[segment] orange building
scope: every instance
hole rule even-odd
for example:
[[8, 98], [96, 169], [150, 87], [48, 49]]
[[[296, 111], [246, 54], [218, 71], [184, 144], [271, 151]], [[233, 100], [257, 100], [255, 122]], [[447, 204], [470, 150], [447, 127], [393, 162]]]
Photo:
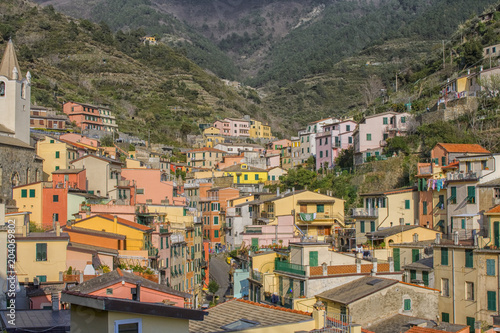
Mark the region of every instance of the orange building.
[[78, 189], [83, 191], [87, 191], [86, 176], [86, 169], [60, 169], [52, 172], [52, 178], [53, 186], [59, 188], [63, 188]]
[[243, 163], [244, 159], [245, 156], [242, 154], [234, 156], [232, 155], [228, 155], [224, 156], [221, 162], [219, 162], [218, 167], [219, 170], [221, 170], [231, 166]]
[[109, 132], [113, 132], [117, 130], [117, 126], [115, 118], [111, 113], [109, 109], [104, 107], [87, 104], [71, 102], [68, 102], [63, 105], [63, 112], [67, 114], [71, 122], [75, 122], [77, 126], [83, 130], [90, 129]]
[[216, 252], [222, 250], [225, 246], [225, 241], [223, 231], [223, 227], [225, 223], [225, 215], [229, 200], [239, 197], [239, 189], [230, 187], [224, 188], [212, 188], [206, 191], [206, 197], [200, 197], [200, 204], [201, 208], [204, 234], [204, 237], [210, 240], [211, 249], [215, 250]]

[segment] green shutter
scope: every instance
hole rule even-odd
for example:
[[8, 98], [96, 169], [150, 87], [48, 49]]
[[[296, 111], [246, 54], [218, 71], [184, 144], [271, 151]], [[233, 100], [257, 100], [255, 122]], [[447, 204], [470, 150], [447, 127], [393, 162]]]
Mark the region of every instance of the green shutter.
[[422, 278], [424, 285], [424, 286], [428, 286], [429, 284], [429, 272], [425, 271], [422, 271]]
[[466, 229], [466, 219], [461, 219], [461, 227], [462, 229]]
[[317, 213], [324, 213], [324, 204], [317, 204]]
[[444, 156], [442, 156], [441, 159], [442, 166], [445, 166], [446, 164], [446, 157]]
[[55, 158], [60, 158], [60, 153], [61, 152], [57, 151], [55, 153]]
[[419, 250], [417, 249], [412, 249], [412, 262], [415, 262], [419, 260], [420, 259], [419, 256]]
[[411, 299], [405, 299], [404, 302], [404, 310], [406, 311], [410, 311], [411, 309]]
[[253, 238], [251, 239], [252, 241], [252, 247], [258, 249], [259, 247], [259, 239], [257, 238]]
[[410, 270], [410, 282], [413, 282], [411, 281], [416, 280], [416, 270]]
[[487, 275], [491, 276], [495, 276], [495, 259], [486, 259]]
[[441, 265], [448, 265], [448, 248], [441, 248]]
[[442, 312], [442, 321], [445, 322], [449, 323], [449, 313]]
[[465, 252], [466, 261], [465, 263], [465, 267], [469, 268], [473, 268], [473, 250], [471, 249], [466, 249]]
[[466, 325], [470, 326], [469, 327], [469, 332], [474, 333], [475, 331], [475, 318], [473, 317], [466, 317]]
[[310, 267], [314, 267], [318, 266], [318, 251], [310, 251], [309, 254], [309, 265]]
[[394, 248], [393, 251], [394, 265], [394, 269], [395, 271], [399, 271], [401, 270], [400, 265], [400, 249], [398, 248]]
[[375, 231], [375, 221], [370, 221], [370, 231], [373, 232]]
[[410, 200], [405, 200], [405, 209], [410, 209]]
[[451, 203], [456, 204], [456, 187], [451, 187], [451, 195], [449, 201], [450, 199]]
[[467, 189], [468, 194], [467, 201], [469, 203], [474, 204], [476, 202], [475, 197], [475, 186], [468, 186]]
[[21, 197], [23, 198], [27, 198], [27, 189], [22, 189], [21, 192]]
[[387, 117], [383, 117], [383, 125], [387, 125], [388, 123], [388, 118]]
[[493, 224], [493, 232], [494, 244], [497, 248], [500, 247], [500, 222], [496, 221]]
[[35, 196], [35, 189], [30, 189], [29, 192], [29, 196], [30, 198], [34, 198]]
[[258, 181], [259, 179], [259, 175], [257, 174], [255, 174], [255, 180]]
[[496, 311], [496, 292], [494, 291], [487, 291], [487, 302], [488, 310], [491, 311]]
[[365, 223], [364, 221], [360, 221], [360, 231], [361, 233], [365, 233]]

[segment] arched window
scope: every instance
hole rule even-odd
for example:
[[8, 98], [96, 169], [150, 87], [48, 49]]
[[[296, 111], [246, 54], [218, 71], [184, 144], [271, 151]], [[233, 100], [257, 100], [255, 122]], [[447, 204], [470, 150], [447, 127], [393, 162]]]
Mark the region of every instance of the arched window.
[[26, 171], [26, 182], [27, 184], [31, 182], [31, 172], [30, 168], [27, 168]]
[[13, 187], [20, 185], [20, 178], [18, 173], [17, 172], [13, 172], [11, 179], [12, 188]]
[[0, 97], [6, 96], [5, 95], [5, 82], [1, 81], [0, 82]]

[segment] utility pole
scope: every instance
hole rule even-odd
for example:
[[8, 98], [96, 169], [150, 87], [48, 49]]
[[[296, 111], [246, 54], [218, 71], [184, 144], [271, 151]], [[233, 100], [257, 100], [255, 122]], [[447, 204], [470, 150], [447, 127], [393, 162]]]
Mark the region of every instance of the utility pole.
[[396, 94], [398, 91], [398, 74], [396, 71], [396, 80], [395, 84], [396, 90]]
[[445, 67], [445, 47], [444, 40], [442, 41], [443, 53], [443, 70]]

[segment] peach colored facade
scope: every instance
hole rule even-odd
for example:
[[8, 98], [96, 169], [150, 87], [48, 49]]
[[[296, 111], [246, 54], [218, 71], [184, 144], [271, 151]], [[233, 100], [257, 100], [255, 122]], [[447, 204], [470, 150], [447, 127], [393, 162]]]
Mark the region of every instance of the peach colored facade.
[[168, 204], [179, 205], [185, 205], [185, 198], [181, 197], [174, 197], [174, 189], [173, 182], [162, 180], [162, 171], [158, 169], [139, 169], [122, 169], [121, 176], [122, 174], [122, 179], [128, 180], [136, 186], [136, 202], [139, 204], [144, 204], [148, 203], [157, 205], [168, 201]]
[[223, 169], [230, 166], [243, 163], [244, 159], [244, 155], [238, 155], [234, 156], [230, 155], [226, 155], [226, 157], [225, 155], [220, 163], [219, 161], [218, 168], [218, 169], [222, 170]]
[[224, 120], [215, 122], [214, 125], [215, 128], [220, 129], [220, 134], [227, 136], [238, 137], [250, 137], [250, 122], [246, 120], [240, 119], [229, 118], [225, 118]]
[[[91, 262], [96, 259], [94, 250], [86, 250], [72, 246], [68, 246], [66, 253], [66, 264], [68, 268], [71, 267], [76, 270], [83, 271], [85, 268], [88, 262]], [[112, 269], [114, 264], [114, 258], [116, 258], [116, 254], [99, 252], [97, 254], [97, 258], [102, 265], [106, 265]]]
[[66, 133], [68, 134], [64, 134], [59, 137], [62, 141], [63, 140], [74, 143], [81, 143], [87, 145], [89, 145], [95, 147], [99, 147], [99, 142], [97, 139], [93, 139], [74, 133]]
[[[184, 298], [180, 296], [170, 294], [151, 289], [141, 285], [140, 296], [140, 302], [157, 303], [161, 303], [165, 300], [168, 300], [174, 303], [174, 306], [184, 307]], [[111, 295], [107, 294], [107, 289], [113, 289], [112, 293], [112, 297], [116, 298], [127, 299], [132, 299], [131, 289], [136, 287], [137, 285], [126, 282], [124, 284], [118, 283], [108, 286], [105, 288], [89, 293], [90, 295], [108, 297]]]
[[123, 205], [101, 204], [95, 204], [87, 206], [86, 210], [80, 212], [83, 218], [99, 215], [106, 214], [115, 215], [126, 220], [130, 221], [135, 222], [136, 214], [136, 209], [134, 205]]
[[266, 247], [275, 244], [284, 246], [288, 246], [290, 242], [300, 242], [301, 238], [298, 236], [294, 235], [295, 228], [293, 224], [294, 223], [293, 216], [289, 215], [290, 216], [278, 216], [276, 225], [252, 225], [246, 226], [243, 236], [243, 243], [250, 245], [258, 244], [258, 248]]

